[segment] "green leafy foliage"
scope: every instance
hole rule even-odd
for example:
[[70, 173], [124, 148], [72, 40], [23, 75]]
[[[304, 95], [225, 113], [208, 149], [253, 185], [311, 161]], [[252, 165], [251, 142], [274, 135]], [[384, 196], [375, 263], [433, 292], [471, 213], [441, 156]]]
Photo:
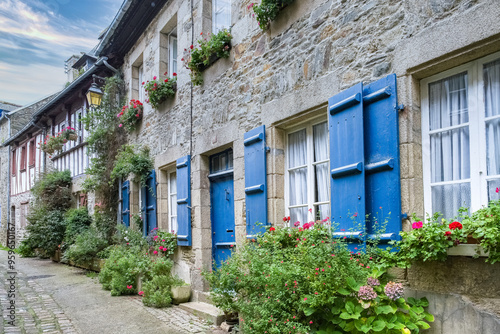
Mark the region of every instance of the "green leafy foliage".
[[[217, 58], [229, 58], [231, 46], [230, 43], [232, 37], [231, 33], [226, 29], [224, 29], [215, 34], [209, 34], [207, 38], [202, 38], [198, 40], [198, 47], [191, 46], [189, 51], [190, 56], [185, 67], [190, 70], [190, 75], [193, 86], [201, 85], [203, 81], [202, 71], [207, 67]], [[183, 62], [184, 58], [182, 58]]]
[[[175, 96], [177, 85], [176, 86], [177, 77], [176, 79], [177, 73], [173, 73], [171, 77], [167, 77], [162, 80], [154, 76], [153, 80], [141, 83], [144, 87], [147, 97], [146, 102], [150, 103], [155, 109], [158, 109], [160, 104], [164, 102], [167, 99]], [[165, 76], [168, 74], [165, 72]]]
[[43, 206], [50, 210], [54, 209], [57, 210], [67, 210], [71, 205], [72, 198], [71, 193], [71, 187], [72, 181], [71, 174], [69, 170], [63, 171], [53, 171], [42, 174], [38, 180], [34, 184], [31, 191], [35, 198], [34, 206]]
[[248, 6], [249, 8], [253, 8], [254, 12], [255, 12], [255, 16], [258, 22], [259, 26], [262, 30], [266, 30], [271, 22], [275, 20], [281, 10], [286, 6], [292, 3], [295, 0], [262, 0], [261, 5], [256, 5], [253, 3]]
[[30, 213], [27, 218], [29, 223], [27, 226], [28, 237], [21, 242], [20, 248], [21, 254], [29, 255], [34, 253], [38, 256], [45, 258], [52, 256], [62, 243], [65, 234], [66, 226], [66, 222], [64, 218], [64, 212], [59, 210], [50, 210], [43, 206], [32, 206]]
[[81, 234], [88, 229], [92, 222], [92, 217], [90, 216], [86, 207], [80, 207], [82, 208], [68, 210], [66, 214], [66, 228], [64, 240], [64, 247], [62, 247], [63, 250], [71, 245], [75, 243], [77, 236]]
[[123, 142], [124, 142], [126, 133], [119, 126], [119, 120], [116, 116], [120, 111], [125, 102], [125, 95], [123, 83], [121, 76], [117, 75], [106, 79], [102, 101], [100, 107], [93, 107], [88, 110], [87, 114], [82, 120], [85, 127], [89, 134], [86, 140], [88, 144], [88, 154], [91, 160], [90, 167], [85, 170], [87, 177], [84, 183], [84, 188], [86, 192], [95, 191], [101, 202], [102, 214], [108, 216], [107, 220], [102, 219], [102, 222], [106, 222], [110, 225], [103, 227], [106, 231], [106, 236], [109, 240], [115, 230], [118, 198], [119, 191], [117, 182], [111, 179], [111, 173], [113, 169], [116, 155]]
[[[402, 286], [395, 283], [385, 284], [379, 281], [383, 272], [373, 270], [374, 264], [367, 255], [361, 252], [354, 253], [349, 251], [344, 243], [339, 241], [332, 241], [330, 224], [315, 223], [313, 228], [272, 228], [267, 232], [242, 246], [218, 269], [203, 274], [209, 282], [213, 302], [227, 313], [239, 312], [240, 326], [247, 333], [304, 333], [308, 332], [323, 333], [401, 333], [404, 329], [415, 333], [428, 325], [425, 321], [427, 314], [420, 303], [416, 308], [400, 297], [403, 290]], [[369, 281], [375, 286], [366, 287]]]
[[119, 178], [127, 179], [130, 174], [134, 174], [134, 182], [140, 182], [141, 186], [145, 186], [146, 184], [147, 178], [154, 166], [152, 158], [150, 156], [150, 152], [148, 147], [144, 147], [137, 149], [132, 145], [123, 145], [116, 158], [115, 164], [111, 174], [111, 181], [113, 182]]
[[182, 285], [182, 282], [172, 276], [171, 272], [173, 265], [173, 261], [166, 258], [159, 258], [151, 262], [150, 270], [147, 274], [143, 287], [143, 303], [147, 306], [160, 308], [170, 305], [172, 301], [171, 288], [174, 285]]
[[109, 243], [107, 239], [105, 234], [100, 231], [93, 225], [91, 225], [80, 234], [76, 237], [75, 242], [64, 252], [64, 257], [78, 264], [85, 264], [90, 262], [99, 257], [98, 254], [109, 246]]
[[414, 215], [413, 219], [412, 230], [408, 232], [401, 232], [402, 240], [393, 243], [391, 248], [381, 254], [381, 262], [387, 266], [407, 267], [416, 261], [443, 261], [447, 259], [447, 250], [455, 245], [466, 243], [468, 236], [474, 237], [489, 255], [486, 261], [494, 263], [500, 260], [500, 201], [491, 201], [489, 205], [469, 215], [467, 208], [460, 208], [457, 218], [448, 220], [440, 217], [440, 213], [435, 214], [427, 219], [427, 223], [424, 223]]
[[149, 253], [165, 257], [169, 257], [174, 254], [174, 252], [177, 246], [177, 237], [175, 234], [164, 231], [162, 231], [155, 227], [149, 234], [147, 238], [147, 242], [149, 246]]
[[131, 99], [127, 105], [123, 106], [121, 112], [116, 115], [120, 120], [121, 123], [117, 126], [120, 127], [124, 126], [126, 130], [130, 132], [135, 130], [137, 123], [142, 119], [143, 113], [143, 105], [140, 100]]

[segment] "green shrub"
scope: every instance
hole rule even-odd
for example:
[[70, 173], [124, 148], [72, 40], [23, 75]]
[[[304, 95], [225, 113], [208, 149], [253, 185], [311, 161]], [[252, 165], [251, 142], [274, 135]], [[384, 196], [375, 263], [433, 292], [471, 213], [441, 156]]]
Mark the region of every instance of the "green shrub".
[[146, 240], [149, 247], [149, 253], [155, 255], [159, 254], [161, 256], [168, 257], [174, 254], [175, 250], [177, 247], [177, 237], [175, 234], [159, 230], [158, 228], [154, 228], [149, 234]]
[[103, 234], [97, 230], [95, 226], [91, 225], [90, 227], [85, 230], [80, 234], [76, 237], [75, 242], [68, 248], [64, 254], [64, 257], [78, 264], [84, 264], [89, 262], [98, 257], [99, 253], [109, 246], [109, 243]]
[[21, 242], [20, 248], [24, 254], [30, 255], [33, 251], [37, 255], [44, 258], [52, 256], [62, 243], [66, 228], [66, 224], [63, 212], [58, 210], [50, 210], [43, 206], [33, 206], [27, 218], [28, 222], [27, 229], [28, 237]]
[[33, 248], [26, 242], [21, 242], [19, 246], [16, 251], [21, 257], [26, 257], [24, 258], [31, 257], [36, 257], [36, 254]]
[[128, 246], [128, 249], [135, 249], [135, 251], [146, 250], [147, 248], [147, 242], [140, 231], [135, 230], [128, 228], [124, 225], [118, 225], [116, 232], [113, 238], [114, 243], [124, 246]]
[[137, 294], [137, 277], [149, 271], [151, 261], [149, 257], [142, 251], [124, 246], [116, 245], [110, 250], [109, 257], [106, 261], [99, 275], [99, 280], [105, 290], [110, 290], [112, 296], [115, 296], [129, 294]]
[[72, 180], [70, 170], [66, 170], [64, 171], [54, 171], [43, 174], [41, 176], [34, 184], [31, 191], [35, 198], [35, 202], [37, 206], [45, 206], [50, 210], [63, 210], [68, 209], [71, 205], [72, 198], [71, 189]]
[[171, 270], [173, 266], [173, 261], [163, 258], [152, 262], [150, 270], [145, 277], [145, 281], [143, 285], [143, 303], [147, 306], [160, 308], [170, 305], [172, 301], [171, 288], [174, 285], [179, 285], [183, 283], [178, 281], [180, 280], [174, 278], [171, 274]]
[[70, 209], [66, 214], [66, 228], [64, 240], [64, 250], [71, 245], [75, 243], [77, 236], [81, 234], [88, 229], [92, 222], [92, 217], [88, 213], [87, 207], [82, 207], [77, 209]]
[[329, 224], [316, 223], [313, 228], [271, 228], [253, 242], [246, 243], [216, 270], [203, 273], [210, 284], [212, 299], [216, 305], [226, 312], [238, 312], [240, 316], [240, 325], [246, 333], [301, 333], [321, 331], [325, 333], [362, 333], [374, 332], [393, 333], [418, 332], [418, 328], [429, 328], [428, 324], [422, 319], [433, 320], [432, 316], [424, 311], [425, 301], [405, 300], [401, 298], [402, 286], [391, 282], [386, 294], [386, 285], [377, 281], [381, 285], [371, 289], [366, 287], [369, 276], [380, 276], [379, 272], [373, 270], [374, 265], [367, 254], [359, 252], [353, 253], [341, 242], [332, 240]]
[[139, 182], [142, 186], [146, 185], [147, 178], [154, 166], [152, 158], [150, 156], [150, 152], [149, 148], [145, 147], [138, 149], [131, 145], [123, 145], [117, 155], [116, 158], [114, 167], [111, 173], [111, 179], [113, 182], [121, 178], [125, 181], [130, 174], [134, 174], [134, 181]]

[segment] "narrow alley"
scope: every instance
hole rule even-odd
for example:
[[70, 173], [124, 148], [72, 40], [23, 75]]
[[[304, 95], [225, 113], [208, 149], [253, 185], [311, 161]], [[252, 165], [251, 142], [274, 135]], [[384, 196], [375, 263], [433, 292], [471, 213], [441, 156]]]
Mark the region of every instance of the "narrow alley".
[[111, 297], [109, 291], [103, 291], [96, 278], [87, 277], [85, 270], [35, 258], [21, 258], [16, 255], [15, 266], [16, 275], [15, 284], [15, 326], [9, 324], [9, 303], [8, 292], [11, 287], [7, 265], [7, 252], [0, 250], [0, 298], [1, 310], [0, 333], [10, 334], [19, 333], [61, 333], [65, 334], [82, 333], [130, 334], [137, 333], [151, 334], [156, 333], [178, 334], [191, 333], [212, 333], [214, 329], [210, 324], [175, 306], [162, 309], [145, 307], [138, 296]]

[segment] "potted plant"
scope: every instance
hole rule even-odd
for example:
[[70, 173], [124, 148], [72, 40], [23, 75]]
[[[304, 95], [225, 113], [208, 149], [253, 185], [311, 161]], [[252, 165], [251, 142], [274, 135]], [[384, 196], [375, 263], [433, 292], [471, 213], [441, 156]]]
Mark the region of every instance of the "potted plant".
[[117, 114], [117, 117], [120, 118], [121, 124], [120, 122], [119, 127], [124, 126], [129, 132], [134, 130], [138, 122], [142, 119], [143, 113], [143, 104], [139, 100], [131, 99], [127, 105], [123, 106], [121, 112]]
[[230, 42], [233, 36], [227, 29], [223, 29], [216, 34], [209, 34], [209, 37], [198, 40], [199, 46], [195, 48], [192, 44], [190, 50], [184, 49], [189, 52], [189, 57], [180, 59], [185, 63], [185, 67], [191, 71], [190, 75], [193, 85], [201, 85], [203, 82], [202, 72], [220, 58], [229, 58], [231, 46]]
[[255, 2], [248, 5], [247, 9], [253, 9], [259, 26], [262, 30], [266, 30], [269, 26], [271, 22], [275, 20], [281, 10], [293, 2], [295, 0], [262, 0], [261, 5], [255, 5]]
[[67, 127], [62, 133], [64, 139], [73, 141], [77, 141], [78, 139], [78, 134], [77, 134], [75, 129], [71, 127]]
[[172, 299], [172, 303], [178, 305], [178, 304], [188, 302], [190, 298], [191, 294], [191, 285], [187, 284], [182, 284], [184, 285], [173, 285], [171, 288]]
[[[145, 82], [147, 83], [142, 82], [142, 84], [148, 97], [146, 101], [152, 105], [156, 109], [158, 109], [159, 105], [169, 98], [174, 97], [176, 92], [177, 87], [176, 83], [177, 79], [176, 76], [178, 75], [174, 72], [172, 77], [167, 77], [162, 81], [154, 75], [153, 80]], [[167, 72], [163, 73], [166, 77]]]

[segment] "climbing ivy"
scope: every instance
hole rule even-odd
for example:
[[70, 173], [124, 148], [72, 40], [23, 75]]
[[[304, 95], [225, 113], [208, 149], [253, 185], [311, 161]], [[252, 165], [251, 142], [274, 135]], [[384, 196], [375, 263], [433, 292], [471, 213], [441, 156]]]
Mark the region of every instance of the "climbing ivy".
[[116, 214], [119, 190], [117, 182], [111, 176], [115, 159], [121, 145], [125, 140], [126, 133], [122, 129], [118, 127], [119, 120], [116, 116], [121, 110], [122, 105], [125, 103], [126, 99], [123, 82], [120, 75], [116, 75], [106, 79], [102, 101], [100, 106], [90, 108], [83, 119], [83, 123], [90, 136], [86, 138], [88, 145], [88, 154], [91, 160], [89, 168], [86, 170], [87, 178], [84, 183], [84, 188], [86, 192], [94, 191], [101, 202], [100, 207], [106, 209], [102, 212], [108, 216], [109, 226], [101, 227], [105, 230], [103, 232], [110, 237], [114, 231], [114, 222], [116, 222]]
[[150, 151], [148, 147], [137, 148], [132, 145], [123, 145], [116, 157], [115, 165], [111, 174], [111, 178], [113, 182], [119, 178], [127, 179], [130, 174], [134, 174], [134, 182], [140, 182], [141, 186], [146, 186], [147, 178], [154, 166], [152, 158], [150, 156]]

